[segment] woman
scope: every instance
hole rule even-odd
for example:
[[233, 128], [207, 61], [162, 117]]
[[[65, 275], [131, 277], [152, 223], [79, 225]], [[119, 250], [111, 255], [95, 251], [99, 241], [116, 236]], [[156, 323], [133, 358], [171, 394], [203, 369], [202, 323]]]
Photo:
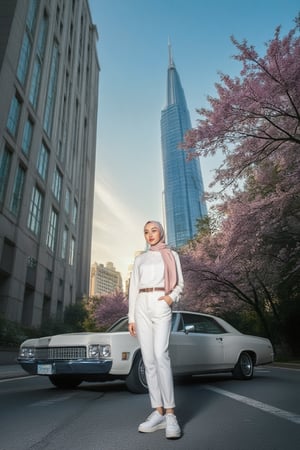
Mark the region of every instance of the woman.
[[129, 322], [128, 328], [131, 335], [138, 337], [145, 367], [151, 405], [154, 410], [146, 420], [140, 424], [138, 430], [142, 432], [151, 432], [161, 429], [166, 429], [166, 438], [171, 439], [179, 438], [182, 434], [174, 412], [175, 405], [173, 379], [168, 349], [172, 317], [172, 304], [178, 301], [183, 289], [183, 279], [180, 261], [178, 254], [167, 247], [165, 243], [165, 235], [162, 225], [156, 221], [148, 221], [144, 227], [144, 234], [149, 250], [136, 257], [130, 281], [129, 296], [129, 312], [128, 316]]

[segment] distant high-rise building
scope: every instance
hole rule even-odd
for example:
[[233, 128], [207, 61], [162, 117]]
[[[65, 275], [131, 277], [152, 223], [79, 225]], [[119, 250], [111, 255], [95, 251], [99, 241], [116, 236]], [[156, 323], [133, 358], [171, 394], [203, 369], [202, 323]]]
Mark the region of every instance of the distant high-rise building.
[[133, 268], [134, 263], [134, 259], [139, 255], [143, 253], [145, 251], [139, 250], [134, 253], [134, 257], [133, 261], [128, 267], [128, 272], [127, 277], [125, 281], [125, 293], [128, 297], [129, 289], [130, 280]]
[[51, 317], [60, 319], [66, 306], [73, 304], [87, 295], [89, 290], [96, 140], [96, 127], [98, 100], [99, 65], [96, 48], [98, 38], [97, 29], [93, 24], [87, 0], [2, 0], [0, 4], [1, 25], [0, 30], [0, 87], [1, 97], [0, 120], [0, 314], [6, 318], [30, 326], [37, 326]]
[[100, 296], [103, 294], [112, 293], [117, 291], [122, 292], [122, 278], [120, 272], [117, 271], [112, 262], [107, 262], [106, 265], [94, 263], [92, 266], [91, 271], [90, 296]]
[[194, 237], [197, 231], [197, 219], [200, 219], [207, 215], [207, 211], [205, 202], [203, 198], [204, 190], [199, 158], [187, 162], [185, 152], [178, 147], [183, 141], [186, 130], [191, 129], [191, 122], [182, 85], [172, 57], [171, 48], [169, 44], [169, 62], [167, 80], [167, 106], [162, 110], [161, 119], [161, 139], [163, 163], [164, 193], [164, 213], [166, 225], [167, 241], [170, 246], [177, 248], [185, 244]]

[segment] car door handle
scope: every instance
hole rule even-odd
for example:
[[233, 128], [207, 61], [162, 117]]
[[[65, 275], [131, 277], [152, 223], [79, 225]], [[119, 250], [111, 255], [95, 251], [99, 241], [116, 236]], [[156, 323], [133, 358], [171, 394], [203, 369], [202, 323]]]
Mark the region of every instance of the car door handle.
[[222, 342], [223, 340], [223, 338], [221, 337], [217, 337], [216, 340]]

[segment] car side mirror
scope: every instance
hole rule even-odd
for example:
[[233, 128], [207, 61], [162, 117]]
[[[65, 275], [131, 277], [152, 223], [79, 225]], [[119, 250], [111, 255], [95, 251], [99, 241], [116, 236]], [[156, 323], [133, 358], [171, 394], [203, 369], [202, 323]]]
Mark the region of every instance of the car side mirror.
[[193, 325], [186, 325], [184, 328], [184, 330], [185, 334], [189, 334], [191, 332], [195, 332], [195, 326]]

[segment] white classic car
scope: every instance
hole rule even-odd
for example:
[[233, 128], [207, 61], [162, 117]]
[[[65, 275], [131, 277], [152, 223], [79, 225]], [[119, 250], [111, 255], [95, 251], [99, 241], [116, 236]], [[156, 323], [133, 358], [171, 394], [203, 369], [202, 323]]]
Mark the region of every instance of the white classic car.
[[[106, 381], [116, 379], [124, 379], [129, 390], [135, 393], [142, 393], [147, 391], [147, 385], [144, 366], [137, 338], [130, 336], [127, 327], [127, 318], [122, 318], [111, 327], [108, 331], [103, 333], [91, 332], [71, 333], [26, 340], [21, 345], [18, 360], [23, 369], [30, 374], [49, 376], [50, 381], [58, 388], [72, 388], [78, 386], [82, 381], [94, 382]], [[181, 311], [173, 311], [172, 322], [172, 329], [169, 348], [174, 376], [181, 376], [227, 372], [231, 372], [235, 378], [244, 379], [249, 379], [253, 377], [254, 366], [272, 363], [274, 355], [272, 344], [268, 339], [243, 334], [222, 319], [211, 315]]]

